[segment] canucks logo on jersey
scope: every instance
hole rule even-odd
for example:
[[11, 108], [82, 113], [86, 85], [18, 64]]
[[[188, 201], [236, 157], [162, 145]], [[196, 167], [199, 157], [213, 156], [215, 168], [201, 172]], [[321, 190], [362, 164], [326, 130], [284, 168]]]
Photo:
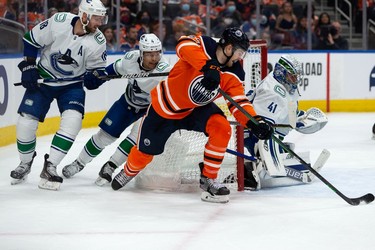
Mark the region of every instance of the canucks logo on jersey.
[[77, 68], [80, 66], [79, 65], [75, 59], [71, 57], [71, 51], [70, 49], [66, 49], [68, 50], [63, 54], [60, 53], [62, 52], [56, 53], [54, 53], [50, 55], [51, 60], [51, 64], [54, 69], [64, 75], [72, 75], [73, 73], [73, 71], [68, 71], [68, 67], [65, 66], [69, 66], [73, 68]]

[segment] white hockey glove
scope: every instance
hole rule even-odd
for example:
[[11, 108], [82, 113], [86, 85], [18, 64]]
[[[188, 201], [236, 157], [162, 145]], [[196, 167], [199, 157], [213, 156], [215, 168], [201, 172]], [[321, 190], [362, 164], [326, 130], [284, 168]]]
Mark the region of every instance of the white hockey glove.
[[324, 112], [323, 112], [319, 109], [315, 107], [314, 107], [312, 108], [311, 108], [305, 113], [302, 111], [299, 112], [296, 125], [296, 130], [301, 133], [306, 134], [311, 134], [316, 132], [320, 130], [327, 124], [328, 120], [328, 119]]

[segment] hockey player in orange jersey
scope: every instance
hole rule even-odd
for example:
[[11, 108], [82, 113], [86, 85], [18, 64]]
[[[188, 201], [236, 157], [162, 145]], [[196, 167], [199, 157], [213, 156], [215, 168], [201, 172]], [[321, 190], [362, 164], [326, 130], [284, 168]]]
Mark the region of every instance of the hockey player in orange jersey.
[[[213, 101], [221, 96], [218, 91], [218, 87], [224, 91], [253, 116], [257, 115], [244, 93], [243, 82], [246, 75], [239, 61], [246, 55], [249, 44], [248, 36], [237, 28], [226, 28], [218, 42], [208, 36], [184, 36], [180, 38], [176, 48], [176, 52], [179, 59], [172, 69], [167, 79], [161, 82], [151, 91], [152, 101], [142, 121], [136, 147], [131, 150], [124, 168], [112, 181], [112, 189], [117, 190], [124, 186], [152, 161], [153, 156], [163, 153], [165, 144], [172, 133], [180, 129], [192, 130], [204, 133], [209, 138], [205, 146], [203, 163], [200, 164], [201, 172], [200, 186], [203, 191], [201, 200], [224, 203], [229, 201], [229, 190], [222, 184], [215, 181], [231, 135], [231, 127], [222, 111]], [[250, 129], [260, 139], [269, 139], [273, 131], [270, 125], [259, 118], [258, 126], [228, 102], [229, 109], [239, 123]]]

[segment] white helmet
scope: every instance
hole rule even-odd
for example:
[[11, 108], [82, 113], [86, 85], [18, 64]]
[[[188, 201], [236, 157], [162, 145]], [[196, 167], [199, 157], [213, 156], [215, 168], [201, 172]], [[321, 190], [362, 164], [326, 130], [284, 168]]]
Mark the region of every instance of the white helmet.
[[[105, 17], [105, 21], [104, 19], [103, 24], [107, 24], [108, 18], [105, 6], [103, 4], [100, 0], [82, 0], [79, 6], [79, 11], [78, 15], [80, 18], [82, 23], [82, 19], [83, 13], [86, 13], [89, 21], [93, 15], [101, 16]], [[86, 26], [88, 24], [87, 22]]]
[[302, 65], [296, 58], [291, 55], [282, 55], [276, 64], [273, 73], [274, 77], [279, 83], [283, 84], [290, 93], [292, 93], [298, 88], [298, 84], [300, 84], [302, 80], [303, 76]]
[[140, 38], [139, 44], [140, 56], [141, 65], [143, 66], [143, 61], [144, 57], [143, 53], [146, 52], [160, 52], [160, 57], [162, 53], [162, 44], [158, 37], [155, 34], [151, 33], [149, 34], [143, 34]]
[[147, 52], [160, 51], [162, 50], [162, 46], [161, 42], [157, 36], [155, 34], [151, 33], [149, 34], [143, 34], [140, 38], [139, 44], [139, 48], [141, 52]]

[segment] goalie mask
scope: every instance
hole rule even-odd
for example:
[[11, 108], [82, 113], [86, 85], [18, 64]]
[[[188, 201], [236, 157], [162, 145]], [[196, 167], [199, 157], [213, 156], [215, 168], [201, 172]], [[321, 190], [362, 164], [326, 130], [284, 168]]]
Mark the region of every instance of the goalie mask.
[[[103, 4], [100, 0], [82, 0], [79, 6], [79, 11], [78, 15], [83, 26], [85, 32], [87, 33], [89, 32], [85, 29], [89, 23], [91, 19], [95, 18], [101, 21], [101, 25], [107, 24], [108, 20], [108, 17], [105, 6]], [[83, 16], [85, 12], [87, 16], [87, 21], [85, 24], [83, 21]]]
[[158, 37], [154, 34], [150, 33], [151, 34], [143, 34], [140, 38], [139, 44], [140, 56], [140, 62], [142, 67], [144, 67], [144, 64], [145, 52], [159, 52], [158, 57], [158, 62], [161, 58], [162, 52], [162, 44]]
[[293, 94], [298, 87], [298, 84], [300, 84], [302, 80], [302, 66], [300, 62], [297, 59], [290, 55], [283, 55], [275, 65], [275, 68], [273, 72], [274, 78], [280, 83], [284, 85], [287, 90], [290, 94]]

